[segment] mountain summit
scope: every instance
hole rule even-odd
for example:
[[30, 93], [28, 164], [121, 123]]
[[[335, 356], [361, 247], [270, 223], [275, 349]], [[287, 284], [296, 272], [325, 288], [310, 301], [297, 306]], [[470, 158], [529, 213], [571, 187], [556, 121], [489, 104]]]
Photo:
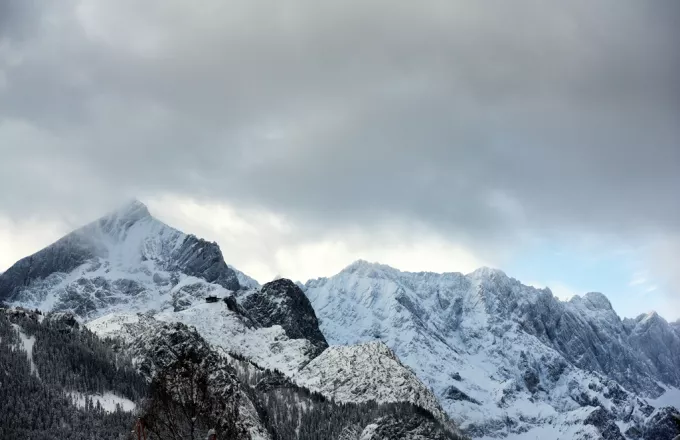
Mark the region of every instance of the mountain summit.
[[172, 279], [179, 280], [180, 275], [194, 277], [233, 291], [240, 289], [237, 273], [225, 263], [218, 245], [181, 232], [152, 217], [147, 207], [136, 199], [103, 217], [70, 233], [53, 244], [34, 254], [19, 261], [0, 276], [0, 300], [20, 303], [36, 308], [56, 310], [70, 310], [82, 316], [96, 316], [110, 308], [126, 307], [138, 302], [148, 302], [150, 296], [157, 296]]

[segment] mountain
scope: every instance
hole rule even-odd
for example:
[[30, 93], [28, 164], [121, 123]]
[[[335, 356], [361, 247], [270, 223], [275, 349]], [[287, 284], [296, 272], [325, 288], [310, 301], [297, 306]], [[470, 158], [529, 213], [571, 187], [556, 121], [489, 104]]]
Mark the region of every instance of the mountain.
[[594, 292], [562, 303], [548, 290], [526, 286], [495, 269], [483, 268], [466, 275], [458, 273], [408, 273], [383, 265], [357, 261], [333, 277], [311, 280], [305, 284], [305, 291], [316, 311], [322, 331], [331, 345], [339, 345], [382, 341], [433, 390], [447, 413], [472, 437], [545, 438], [546, 432], [561, 433], [562, 438], [637, 438], [657, 438], [644, 433], [654, 431], [660, 413], [676, 414], [678, 409], [664, 409], [665, 404], [680, 408], [680, 364], [677, 326], [668, 323], [655, 313], [624, 321], [616, 315], [606, 297]]
[[[212, 424], [230, 438], [321, 438], [351, 440], [378, 440], [388, 436], [417, 439], [424, 438], [461, 439], [456, 426], [446, 417], [427, 388], [385, 348], [377, 359], [362, 358], [368, 368], [371, 359], [380, 363], [360, 376], [350, 368], [335, 371], [314, 382], [314, 390], [304, 387], [311, 367], [324, 365], [323, 359], [333, 359], [325, 336], [321, 331], [313, 306], [298, 284], [283, 278], [261, 285], [226, 263], [218, 246], [177, 230], [155, 219], [144, 205], [135, 201], [73, 232], [48, 247], [16, 263], [0, 276], [0, 300], [16, 310], [37, 309], [67, 318], [107, 341], [114, 340], [112, 348], [133, 359], [136, 369], [151, 385], [152, 396], [146, 399], [151, 406], [140, 409], [165, 438], [171, 438], [171, 431], [188, 437]], [[184, 407], [183, 390], [188, 376], [203, 384], [200, 402], [190, 399], [193, 409]], [[358, 400], [332, 384], [338, 381], [362, 387], [361, 378], [376, 398]], [[385, 371], [404, 382], [396, 383], [381, 380]], [[188, 418], [181, 416], [200, 407], [202, 415]], [[365, 352], [363, 347], [349, 348], [357, 354]], [[168, 432], [166, 424], [180, 424]], [[323, 420], [334, 420], [336, 424], [329, 427]]]
[[[329, 346], [320, 330], [311, 304], [299, 287], [288, 280], [278, 280], [261, 286], [253, 279], [227, 265], [218, 245], [181, 232], [155, 219], [140, 201], [132, 201], [113, 212], [71, 233], [44, 249], [16, 263], [0, 276], [0, 299], [12, 305], [46, 311], [71, 312], [97, 330], [109, 327], [108, 335], [120, 328], [120, 324], [137, 321], [139, 312], [167, 322], [183, 322], [199, 329], [210, 342], [222, 348], [248, 357], [269, 367], [292, 373]], [[216, 303], [206, 303], [206, 297], [215, 297]]]
[[164, 224], [151, 216], [146, 206], [134, 200], [114, 212], [71, 233], [44, 249], [19, 261], [0, 276], [0, 301], [14, 302], [42, 309], [59, 310], [72, 310], [82, 317], [95, 317], [106, 311], [139, 307], [146, 308], [150, 300], [157, 299], [167, 292], [167, 286], [191, 283], [194, 291], [202, 289], [204, 294], [216, 289], [235, 291], [240, 288], [237, 275], [224, 261], [218, 245], [181, 232]]
[[4, 439], [35, 438], [46, 439], [97, 439], [118, 440], [127, 438], [134, 425], [143, 430], [146, 438], [170, 440], [204, 439], [209, 430], [214, 429], [220, 438], [239, 440], [291, 440], [295, 439], [380, 440], [386, 438], [457, 440], [461, 438], [452, 427], [439, 420], [426, 410], [407, 403], [381, 403], [366, 401], [361, 403], [339, 404], [294, 383], [280, 372], [265, 369], [239, 355], [222, 353], [200, 335], [197, 330], [180, 323], [166, 323], [143, 315], [136, 323], [119, 323], [120, 337], [102, 339], [78, 322], [73, 315], [59, 312], [44, 314], [18, 309], [1, 309], [0, 314], [0, 367], [3, 373], [0, 390], [0, 437]]
[[280, 279], [267, 283], [258, 290], [252, 290], [237, 297], [238, 303], [249, 312], [250, 316], [259, 324], [266, 327], [277, 325], [281, 326], [291, 338], [305, 339], [311, 342], [315, 348], [311, 356], [316, 356], [327, 348], [328, 344], [318, 325], [318, 321], [310, 302], [298, 285], [287, 279]]

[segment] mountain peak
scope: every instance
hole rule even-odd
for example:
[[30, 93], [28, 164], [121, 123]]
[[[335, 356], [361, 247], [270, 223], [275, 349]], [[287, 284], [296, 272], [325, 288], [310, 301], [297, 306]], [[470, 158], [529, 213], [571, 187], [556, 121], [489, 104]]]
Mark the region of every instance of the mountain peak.
[[604, 310], [613, 310], [611, 303], [607, 297], [603, 294], [599, 292], [589, 292], [584, 295], [583, 299], [588, 301], [594, 308]]
[[650, 312], [643, 314], [639, 315], [637, 318], [638, 323], [645, 324], [654, 323], [652, 322], [658, 321], [656, 322], [663, 320], [663, 318], [655, 311], [650, 311]]
[[345, 268], [344, 270], [350, 271], [361, 270], [375, 270], [392, 271], [401, 272], [400, 270], [388, 265], [377, 262], [372, 262], [362, 259], [358, 259]]
[[96, 236], [102, 233], [119, 241], [126, 237], [128, 229], [141, 221], [150, 220], [154, 220], [146, 206], [138, 200], [132, 199], [94, 222], [76, 231], [76, 233], [83, 235]]
[[485, 266], [483, 266], [473, 271], [469, 275], [475, 278], [488, 278], [494, 276], [498, 276], [506, 278], [507, 276], [502, 270]]
[[139, 219], [151, 216], [147, 206], [143, 203], [137, 199], [131, 199], [105, 217], [132, 218]]

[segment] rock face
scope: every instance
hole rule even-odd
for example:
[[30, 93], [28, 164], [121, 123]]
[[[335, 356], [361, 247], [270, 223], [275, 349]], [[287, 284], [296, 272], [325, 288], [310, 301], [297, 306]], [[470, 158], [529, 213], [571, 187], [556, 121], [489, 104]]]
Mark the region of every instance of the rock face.
[[94, 251], [87, 240], [78, 234], [74, 234], [65, 237], [48, 247], [35, 254], [20, 260], [0, 276], [0, 300], [10, 301], [14, 299], [34, 281], [43, 279], [54, 273], [67, 273], [80, 266], [90, 259], [95, 257]]
[[563, 303], [556, 299], [548, 292], [540, 292], [536, 301], [525, 305], [518, 316], [524, 323], [523, 330], [535, 336], [558, 351], [570, 362], [580, 368], [603, 373], [616, 380], [630, 390], [652, 396], [660, 394], [663, 390], [656, 385], [657, 380], [676, 386], [680, 386], [680, 358], [675, 355], [669, 356], [666, 362], [659, 362], [641, 348], [645, 345], [667, 353], [677, 350], [677, 345], [680, 341], [665, 321], [660, 316], [658, 321], [659, 331], [664, 333], [664, 339], [659, 335], [647, 334], [643, 328], [646, 324], [642, 319], [631, 327], [618, 317], [604, 295], [597, 293], [589, 293], [582, 297], [574, 297], [569, 303]]
[[176, 248], [171, 255], [171, 259], [167, 264], [167, 269], [179, 271], [187, 275], [203, 279], [207, 282], [217, 284], [229, 290], [235, 291], [240, 288], [237, 275], [224, 261], [223, 257], [218, 245], [198, 238], [192, 235], [188, 235], [177, 250]]
[[[230, 438], [247, 440], [253, 438], [269, 439], [271, 437], [258, 414], [252, 397], [246, 393], [239, 381], [234, 370], [224, 357], [220, 356], [200, 335], [196, 330], [181, 323], [165, 323], [153, 320], [142, 320], [125, 326], [131, 326], [127, 333], [129, 337], [125, 341], [125, 349], [136, 358], [137, 368], [150, 382], [161, 374], [166, 372], [179, 362], [189, 363], [194, 370], [190, 375], [197, 376], [203, 375], [208, 379], [206, 392], [211, 399], [228, 408], [233, 406], [233, 409], [222, 409], [222, 413], [230, 415], [235, 410], [233, 416], [236, 420], [235, 426], [231, 426]], [[165, 395], [176, 397], [180, 401], [187, 399], [187, 390], [172, 389], [173, 382], [166, 383]], [[219, 412], [214, 418], [219, 426], [220, 417]]]
[[[678, 328], [654, 314], [631, 320], [619, 319], [605, 295], [590, 293], [562, 303], [548, 290], [526, 286], [497, 270], [484, 268], [467, 275], [456, 273], [407, 273], [387, 266], [358, 261], [333, 277], [308, 281], [304, 290], [315, 309], [323, 331], [330, 344], [351, 344], [381, 340], [434, 391], [446, 412], [470, 435], [479, 437], [526, 433], [530, 438], [546, 436], [544, 429], [560, 432], [564, 438], [618, 438], [629, 430], [643, 432], [656, 422], [649, 417], [655, 413], [656, 398], [680, 384], [680, 363], [677, 358]], [[658, 402], [674, 399], [669, 391]]]
[[628, 341], [635, 351], [644, 355], [644, 359], [648, 360], [647, 365], [655, 377], [659, 378], [663, 383], [673, 385], [677, 387], [680, 382], [680, 336], [677, 331], [655, 312], [646, 315], [642, 315], [635, 319], [635, 324], [631, 329]]
[[669, 407], [665, 407], [654, 414], [651, 418], [647, 428], [644, 432], [643, 438], [646, 440], [671, 440], [676, 438], [676, 436], [680, 436], [680, 412], [675, 408]]
[[584, 424], [587, 425], [592, 425], [597, 428], [603, 440], [626, 440], [619, 428], [613, 420], [610, 414], [604, 408], [600, 407], [595, 410], [585, 419]]
[[424, 386], [412, 371], [403, 365], [392, 351], [383, 342], [369, 342], [351, 346], [334, 346], [327, 349], [298, 372], [294, 377], [295, 381], [312, 390], [344, 402], [362, 402], [373, 401], [381, 403], [390, 402], [411, 402], [427, 410], [441, 420], [447, 419], [436, 398], [428, 388]]
[[262, 326], [267, 327], [274, 325], [280, 325], [291, 339], [308, 339], [314, 346], [313, 356], [317, 355], [328, 347], [325, 337], [320, 330], [317, 318], [309, 300], [298, 286], [290, 280], [284, 279], [279, 279], [266, 284], [259, 290], [249, 292], [239, 297], [238, 300], [249, 316]]

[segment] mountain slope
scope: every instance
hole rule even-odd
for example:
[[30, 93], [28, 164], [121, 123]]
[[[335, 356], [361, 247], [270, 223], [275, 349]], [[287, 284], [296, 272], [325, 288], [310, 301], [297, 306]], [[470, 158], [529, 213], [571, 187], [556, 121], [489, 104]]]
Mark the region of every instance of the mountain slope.
[[411, 402], [427, 410], [441, 420], [447, 420], [436, 398], [429, 389], [422, 384], [411, 370], [404, 366], [390, 349], [382, 342], [370, 342], [362, 344], [347, 346], [333, 346], [326, 350], [300, 370], [294, 377], [295, 382], [343, 402], [364, 402], [368, 401], [385, 402]]
[[[617, 317], [604, 295], [593, 293], [566, 303], [556, 300], [550, 291], [525, 286], [500, 271], [484, 268], [467, 275], [456, 273], [415, 273], [401, 272], [388, 266], [358, 261], [333, 277], [310, 280], [304, 290], [314, 307], [324, 333], [330, 344], [351, 344], [376, 340], [383, 341], [434, 390], [448, 414], [469, 433], [477, 437], [517, 434], [548, 426], [563, 430], [565, 424], [594, 425], [592, 411], [602, 407], [613, 427], [602, 425], [597, 430], [622, 433], [630, 429], [643, 429], [654, 408], [645, 401], [645, 397], [657, 397], [665, 390], [656, 383], [661, 381], [670, 387], [678, 386], [677, 373], [680, 369], [673, 356], [652, 359], [656, 353], [675, 353], [675, 331], [661, 319], [626, 322]], [[640, 347], [641, 343], [654, 347], [650, 357]], [[593, 433], [584, 431], [581, 438], [592, 438]], [[658, 330], [645, 332], [644, 327], [651, 325]]]

